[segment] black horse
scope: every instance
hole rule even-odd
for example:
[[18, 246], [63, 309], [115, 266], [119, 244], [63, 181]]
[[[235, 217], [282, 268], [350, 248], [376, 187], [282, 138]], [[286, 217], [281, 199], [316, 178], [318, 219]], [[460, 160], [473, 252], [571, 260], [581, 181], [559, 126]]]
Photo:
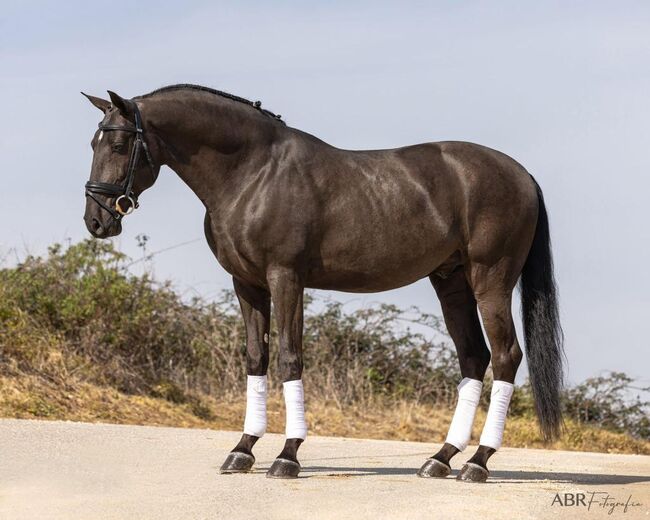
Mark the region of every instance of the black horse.
[[[266, 427], [266, 376], [269, 358], [268, 335], [272, 301], [279, 333], [279, 373], [284, 383], [287, 412], [287, 437], [284, 449], [267, 474], [272, 477], [296, 477], [300, 469], [296, 453], [306, 434], [302, 392], [303, 289], [309, 288], [357, 292], [375, 292], [399, 288], [428, 276], [440, 300], [447, 327], [457, 349], [463, 381], [459, 387], [459, 400], [446, 444], [419, 470], [420, 477], [448, 476], [450, 459], [467, 445], [484, 375], [491, 359], [495, 383], [480, 446], [458, 475], [461, 480], [485, 481], [488, 458], [498, 449], [515, 376], [522, 359], [511, 312], [513, 288], [521, 280], [523, 320], [530, 377], [541, 430], [547, 440], [557, 436], [561, 428], [562, 342], [546, 212], [540, 187], [521, 165], [498, 151], [466, 142], [436, 142], [388, 150], [351, 151], [335, 148], [309, 134], [287, 126], [280, 117], [243, 98], [195, 85], [172, 85], [129, 100], [109, 91], [110, 101], [87, 96], [105, 115], [92, 141], [94, 152], [84, 220], [92, 236], [106, 238], [120, 234], [122, 216], [137, 208], [139, 195], [154, 184], [161, 165], [169, 165], [196, 194], [206, 207], [205, 232], [209, 246], [223, 268], [231, 274], [247, 330], [248, 401], [244, 434], [221, 468], [224, 473], [250, 470], [254, 461], [251, 449]], [[479, 322], [479, 312], [491, 347], [489, 351]]]

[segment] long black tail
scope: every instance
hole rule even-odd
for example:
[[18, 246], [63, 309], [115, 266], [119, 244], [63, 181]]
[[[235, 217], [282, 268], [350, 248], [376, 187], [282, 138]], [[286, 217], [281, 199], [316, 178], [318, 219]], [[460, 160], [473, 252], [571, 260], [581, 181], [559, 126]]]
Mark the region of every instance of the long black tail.
[[562, 426], [561, 404], [560, 400], [564, 377], [563, 370], [563, 333], [560, 325], [557, 290], [554, 276], [548, 219], [542, 191], [535, 181], [539, 203], [539, 210], [536, 230], [532, 245], [521, 275], [521, 295], [525, 342], [530, 379], [537, 414], [542, 434], [545, 440], [551, 440], [559, 436]]

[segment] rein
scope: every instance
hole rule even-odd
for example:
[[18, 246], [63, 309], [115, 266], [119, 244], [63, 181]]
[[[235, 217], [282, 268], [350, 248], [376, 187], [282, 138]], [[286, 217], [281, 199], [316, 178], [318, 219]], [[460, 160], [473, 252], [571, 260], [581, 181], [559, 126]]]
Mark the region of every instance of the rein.
[[[135, 103], [132, 103], [135, 119], [135, 126], [105, 125], [101, 123], [97, 126], [102, 132], [109, 131], [123, 131], [135, 134], [135, 139], [132, 147], [124, 181], [120, 184], [90, 181], [85, 184], [85, 195], [93, 200], [110, 214], [115, 220], [120, 221], [124, 215], [128, 215], [139, 207], [137, 196], [133, 190], [133, 186], [135, 179], [136, 170], [142, 149], [149, 165], [153, 179], [156, 179], [155, 167], [149, 152], [148, 146], [144, 139], [144, 133], [140, 111]], [[113, 208], [96, 196], [101, 195], [116, 199]], [[126, 209], [121, 206], [122, 201], [129, 203]]]

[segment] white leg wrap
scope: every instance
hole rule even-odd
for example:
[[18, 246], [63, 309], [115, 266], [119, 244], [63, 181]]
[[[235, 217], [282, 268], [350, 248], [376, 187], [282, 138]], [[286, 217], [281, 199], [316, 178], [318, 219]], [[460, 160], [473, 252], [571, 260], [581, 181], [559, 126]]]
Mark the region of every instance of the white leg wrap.
[[249, 375], [247, 378], [247, 398], [246, 413], [244, 427], [244, 433], [250, 435], [258, 437], [262, 437], [266, 430], [267, 422], [267, 376], [253, 376]]
[[501, 445], [505, 424], [506, 417], [509, 405], [514, 389], [514, 385], [504, 381], [495, 380], [492, 387], [490, 403], [486, 420], [480, 440], [480, 444], [495, 449], [499, 449]]
[[482, 388], [482, 382], [478, 380], [467, 378], [463, 378], [458, 387], [458, 400], [453, 418], [445, 442], [455, 446], [458, 450], [463, 451], [467, 446], [470, 440], [472, 428], [476, 411], [480, 400]]
[[295, 380], [283, 383], [284, 394], [286, 410], [286, 438], [290, 439], [293, 438], [305, 439], [307, 435], [307, 424], [305, 419], [304, 404], [304, 392], [302, 380]]

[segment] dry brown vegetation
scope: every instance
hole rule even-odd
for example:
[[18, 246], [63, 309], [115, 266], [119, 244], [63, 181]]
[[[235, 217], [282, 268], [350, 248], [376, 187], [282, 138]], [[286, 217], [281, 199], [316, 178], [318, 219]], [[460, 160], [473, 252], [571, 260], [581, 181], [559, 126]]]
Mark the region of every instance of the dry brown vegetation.
[[[182, 301], [168, 285], [160, 285], [147, 276], [131, 276], [126, 268], [128, 261], [107, 243], [88, 241], [63, 249], [54, 246], [47, 258], [28, 258], [18, 266], [0, 270], [0, 416], [194, 427], [240, 430], [243, 422], [245, 385], [243, 327], [231, 294], [216, 302]], [[442, 442], [451, 417], [456, 383], [460, 378], [454, 353], [448, 345], [437, 317], [384, 305], [347, 314], [336, 302], [322, 302], [311, 306], [305, 321], [305, 380], [309, 426], [312, 434]], [[614, 374], [566, 390], [567, 431], [553, 448], [650, 454], [647, 404], [640, 401], [626, 402], [621, 397], [630, 381], [623, 374]], [[545, 447], [539, 436], [527, 385], [516, 391], [504, 440], [508, 446]], [[269, 405], [270, 432], [282, 432], [284, 421], [279, 385], [275, 381]], [[439, 333], [431, 341], [405, 327], [409, 320], [430, 326]], [[477, 431], [484, 420], [485, 401], [476, 423]]]
[[[203, 396], [198, 407], [195, 403], [177, 404], [162, 398], [125, 394], [110, 388], [103, 388], [87, 383], [64, 385], [35, 376], [0, 377], [0, 416], [27, 419], [40, 419], [199, 428], [240, 431], [243, 423], [244, 409], [244, 397], [220, 399]], [[448, 408], [406, 401], [377, 403], [373, 406], [348, 406], [341, 408], [334, 403], [307, 396], [307, 416], [311, 434], [319, 435], [416, 441], [438, 443], [443, 441], [453, 412]], [[539, 435], [536, 422], [533, 418], [509, 417], [505, 437], [507, 445], [513, 447], [544, 448], [619, 453], [650, 454], [650, 442], [632, 438], [628, 435], [569, 421], [564, 437], [551, 445], [544, 444]], [[269, 432], [281, 434], [284, 430], [284, 408], [280, 393], [275, 391], [269, 400]], [[480, 409], [472, 437], [477, 440], [486, 413]], [[308, 394], [315, 393], [308, 387]]]

